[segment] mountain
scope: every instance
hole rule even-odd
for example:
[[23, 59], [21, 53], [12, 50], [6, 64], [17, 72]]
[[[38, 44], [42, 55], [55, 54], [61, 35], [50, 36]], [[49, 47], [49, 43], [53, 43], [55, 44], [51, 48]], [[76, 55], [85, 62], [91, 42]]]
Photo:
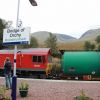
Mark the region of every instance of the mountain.
[[[84, 33], [83, 34], [79, 39], [77, 39], [71, 36], [63, 34], [53, 33], [52, 34], [56, 35], [58, 43], [58, 45], [59, 49], [66, 50], [84, 50], [84, 45], [85, 41], [88, 41], [95, 42], [95, 38], [99, 35], [100, 35], [100, 28], [98, 29], [93, 29], [89, 30]], [[31, 34], [31, 35], [37, 39], [39, 44], [42, 45], [43, 45], [45, 40], [49, 37], [49, 33], [51, 32], [43, 31], [37, 31], [39, 32], [35, 32]]]
[[92, 29], [85, 32], [80, 38], [82, 40], [91, 40], [95, 39], [99, 34], [100, 36], [100, 28], [98, 29]]
[[[52, 34], [56, 35], [58, 43], [58, 45], [59, 49], [70, 50], [84, 50], [84, 45], [85, 41], [88, 41], [95, 42], [96, 37], [99, 35], [100, 35], [100, 28], [98, 29], [93, 29], [89, 30], [84, 33], [83, 34], [79, 39], [77, 39], [71, 36], [63, 34], [53, 33]], [[41, 45], [44, 45], [44, 41], [49, 37], [49, 33], [51, 32], [43, 31], [37, 31], [39, 32], [35, 32], [30, 35], [34, 37], [39, 41], [37, 42]]]
[[[42, 43], [49, 37], [49, 33], [51, 32], [43, 31], [37, 31], [39, 32], [35, 32], [30, 35], [34, 37], [40, 42], [41, 43]], [[59, 42], [60, 43], [64, 43], [76, 40], [77, 39], [73, 37], [68, 35], [55, 33], [51, 33], [55, 35], [56, 35], [58, 43]]]

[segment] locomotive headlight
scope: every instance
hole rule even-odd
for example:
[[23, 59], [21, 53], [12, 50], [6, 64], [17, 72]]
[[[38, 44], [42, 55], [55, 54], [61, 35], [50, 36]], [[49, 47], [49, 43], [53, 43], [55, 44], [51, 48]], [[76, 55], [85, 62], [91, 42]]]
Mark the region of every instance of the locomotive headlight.
[[95, 73], [95, 71], [92, 71], [93, 76]]

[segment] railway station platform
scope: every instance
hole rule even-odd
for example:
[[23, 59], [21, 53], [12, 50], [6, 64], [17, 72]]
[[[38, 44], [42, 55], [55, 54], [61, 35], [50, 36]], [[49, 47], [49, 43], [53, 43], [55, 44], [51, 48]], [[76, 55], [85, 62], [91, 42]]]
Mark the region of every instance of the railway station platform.
[[[63, 80], [55, 80], [39, 79], [28, 79], [18, 78], [17, 81], [17, 100], [73, 100], [73, 98], [80, 95], [81, 90], [83, 90], [87, 97], [88, 96], [92, 98], [94, 99], [92, 100], [100, 100], [100, 81], [79, 81]], [[21, 98], [19, 94], [19, 90], [18, 88], [21, 82], [27, 82], [29, 85], [29, 89], [28, 96], [23, 98], [22, 97]], [[5, 85], [5, 81], [4, 77], [0, 77], [0, 86], [3, 85]], [[6, 90], [6, 94], [4, 94], [10, 97], [11, 95], [11, 90]]]

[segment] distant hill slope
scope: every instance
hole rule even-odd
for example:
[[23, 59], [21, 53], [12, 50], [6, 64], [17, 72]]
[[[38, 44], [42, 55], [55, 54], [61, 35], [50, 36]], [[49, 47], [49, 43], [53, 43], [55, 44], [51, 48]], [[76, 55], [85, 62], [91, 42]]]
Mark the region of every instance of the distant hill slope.
[[[43, 43], [49, 36], [49, 33], [51, 32], [44, 31], [41, 31], [37, 32], [30, 34], [38, 40], [38, 41]], [[77, 39], [68, 35], [63, 34], [51, 33], [55, 35], [56, 35], [57, 39], [58, 42], [63, 43], [64, 43], [76, 40]]]
[[[54, 33], [52, 34], [56, 35], [58, 43], [59, 49], [72, 50], [83, 50], [84, 49], [84, 45], [85, 41], [95, 41], [96, 37], [100, 35], [100, 28], [98, 29], [92, 29], [87, 31], [78, 39], [75, 38], [71, 36], [63, 34]], [[43, 31], [38, 31], [40, 32], [35, 32], [31, 34], [33, 36], [37, 39], [39, 44], [44, 46], [44, 41], [49, 37], [49, 33], [51, 32]]]
[[95, 39], [99, 34], [100, 36], [100, 28], [98, 29], [93, 29], [89, 30], [83, 34], [80, 38], [82, 40], [91, 40]]

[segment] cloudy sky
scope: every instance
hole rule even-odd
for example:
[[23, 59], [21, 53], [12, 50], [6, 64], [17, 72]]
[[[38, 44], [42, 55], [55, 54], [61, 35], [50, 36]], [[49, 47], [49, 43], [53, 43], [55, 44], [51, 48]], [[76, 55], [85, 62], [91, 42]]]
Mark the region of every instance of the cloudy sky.
[[[48, 31], [54, 33], [58, 33], [70, 35], [78, 38], [85, 32], [90, 29], [96, 28], [100, 28], [100, 0], [36, 0], [38, 4], [38, 6], [36, 7], [31, 6], [29, 0], [20, 0], [19, 17], [19, 18], [23, 23], [23, 27], [27, 27], [27, 26], [31, 27], [31, 31], [32, 33], [38, 31]], [[17, 8], [17, 6], [18, 0], [0, 0], [0, 18], [1, 18], [7, 21], [11, 21], [13, 22], [12, 26], [15, 27], [16, 27]]]

